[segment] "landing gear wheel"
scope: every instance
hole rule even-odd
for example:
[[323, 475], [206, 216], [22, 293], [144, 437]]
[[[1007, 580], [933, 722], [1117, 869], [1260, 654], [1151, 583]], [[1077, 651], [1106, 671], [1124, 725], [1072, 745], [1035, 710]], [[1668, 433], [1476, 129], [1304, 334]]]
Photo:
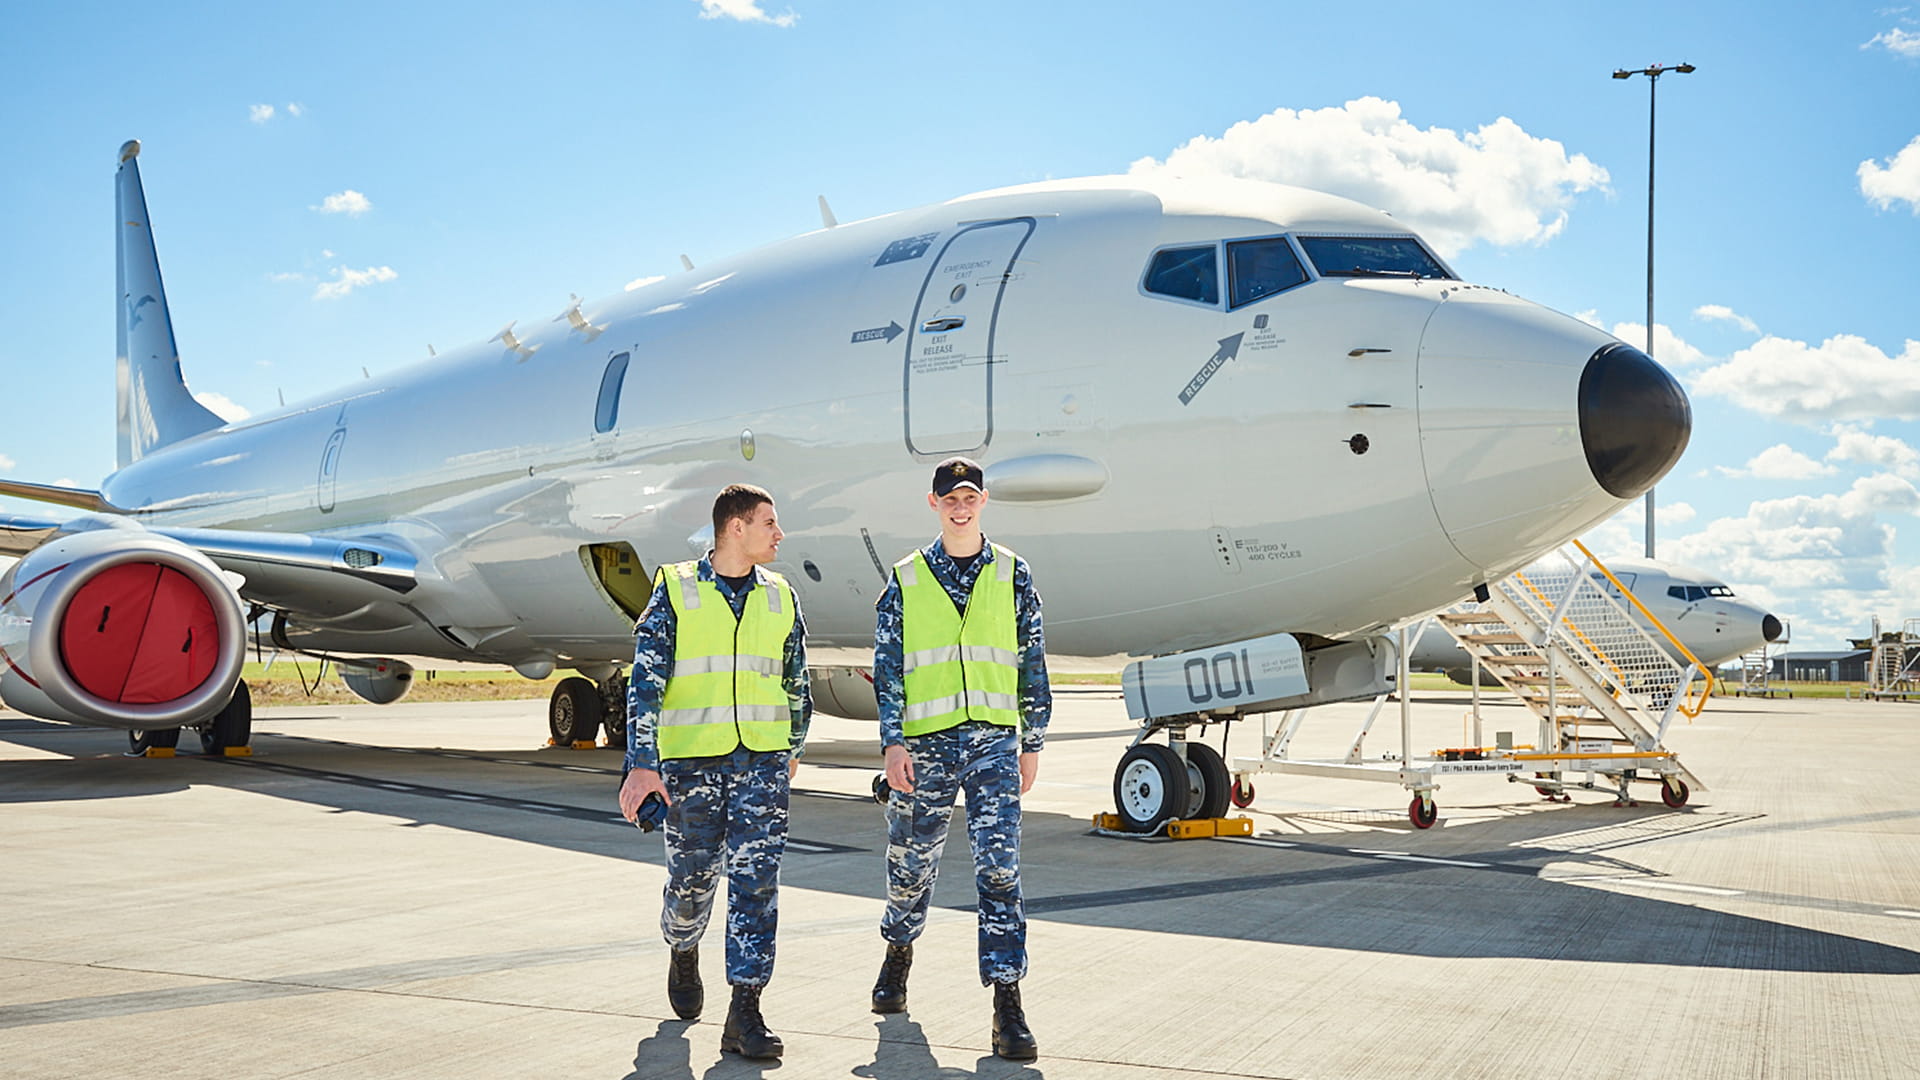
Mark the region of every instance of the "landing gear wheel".
[[144, 756], [149, 749], [172, 749], [176, 747], [180, 736], [180, 728], [168, 728], [166, 729], [130, 730], [128, 734], [129, 746], [128, 756]]
[[[1534, 790], [1541, 795], [1549, 799], [1554, 799], [1560, 792], [1553, 788], [1535, 785]], [[1543, 773], [1536, 773], [1536, 778], [1549, 779], [1554, 779], [1553, 774]]]
[[1661, 786], [1661, 797], [1664, 804], [1670, 808], [1677, 809], [1686, 805], [1690, 796], [1690, 787], [1683, 781], [1676, 777], [1667, 777]]
[[227, 748], [244, 748], [250, 743], [252, 715], [250, 689], [244, 680], [237, 683], [229, 703], [200, 729], [200, 739], [203, 753], [215, 756], [223, 755]]
[[1253, 784], [1245, 782], [1239, 778], [1235, 778], [1232, 783], [1230, 794], [1230, 800], [1233, 806], [1241, 809], [1245, 809], [1251, 806], [1255, 800], [1256, 790]]
[[556, 745], [570, 746], [577, 742], [592, 741], [600, 728], [602, 717], [601, 699], [598, 687], [590, 680], [577, 676], [564, 679], [555, 687], [549, 703], [549, 725], [552, 738]]
[[1117, 767], [1114, 784], [1114, 795], [1118, 815], [1127, 831], [1145, 833], [1155, 832], [1169, 820], [1184, 818], [1188, 809], [1189, 783], [1185, 764], [1169, 746], [1143, 743], [1128, 749]]
[[1186, 766], [1189, 784], [1187, 817], [1202, 819], [1218, 818], [1224, 816], [1229, 802], [1232, 784], [1232, 778], [1220, 754], [1209, 746], [1198, 742], [1187, 742], [1186, 747]]
[[616, 675], [601, 686], [602, 722], [609, 744], [616, 748], [624, 748], [626, 727], [626, 703], [628, 683], [625, 675]]
[[1411, 802], [1408, 811], [1410, 820], [1416, 828], [1425, 829], [1432, 827], [1437, 820], [1437, 805], [1430, 797], [1423, 795], [1416, 795]]
[[892, 790], [885, 774], [883, 773], [873, 777], [872, 790], [874, 801], [881, 806], [887, 806]]

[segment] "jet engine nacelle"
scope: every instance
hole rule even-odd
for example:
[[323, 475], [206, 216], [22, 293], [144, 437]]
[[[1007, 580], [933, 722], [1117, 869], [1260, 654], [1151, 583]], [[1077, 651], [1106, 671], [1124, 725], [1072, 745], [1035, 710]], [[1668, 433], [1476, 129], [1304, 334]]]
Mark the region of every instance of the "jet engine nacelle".
[[0, 576], [0, 699], [14, 709], [46, 719], [129, 729], [155, 729], [198, 725], [219, 712], [231, 700], [244, 658], [245, 622], [239, 597], [222, 570], [196, 549], [128, 523], [115, 522], [55, 539], [30, 552]]
[[383, 705], [397, 702], [410, 691], [413, 680], [413, 668], [407, 663], [390, 659], [338, 662], [338, 670], [343, 682], [358, 696], [372, 704]]
[[814, 704], [818, 711], [855, 720], [879, 721], [878, 704], [870, 669], [853, 667], [816, 667], [809, 670], [810, 686]]

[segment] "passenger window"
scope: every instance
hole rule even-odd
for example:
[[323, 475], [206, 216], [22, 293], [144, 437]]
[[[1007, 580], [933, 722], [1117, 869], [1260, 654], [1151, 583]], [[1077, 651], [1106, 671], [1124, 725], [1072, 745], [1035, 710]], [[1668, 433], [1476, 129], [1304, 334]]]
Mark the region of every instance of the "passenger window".
[[617, 423], [619, 400], [630, 357], [630, 353], [622, 352], [611, 359], [604, 373], [596, 406], [594, 426], [597, 433], [606, 433], [611, 431]]
[[1156, 253], [1150, 264], [1144, 285], [1145, 292], [1217, 305], [1219, 298], [1215, 246], [1208, 245], [1203, 247], [1170, 249]]
[[1237, 308], [1304, 283], [1309, 279], [1288, 242], [1284, 237], [1228, 244], [1228, 258], [1231, 299], [1230, 307]]

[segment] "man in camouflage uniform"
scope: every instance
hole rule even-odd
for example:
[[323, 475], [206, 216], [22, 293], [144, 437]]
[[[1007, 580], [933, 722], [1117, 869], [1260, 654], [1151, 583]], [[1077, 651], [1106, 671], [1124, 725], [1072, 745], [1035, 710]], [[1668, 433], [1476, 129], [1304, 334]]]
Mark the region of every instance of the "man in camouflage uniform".
[[667, 996], [681, 1019], [697, 1019], [705, 1003], [696, 950], [711, 911], [724, 855], [728, 889], [726, 972], [733, 994], [721, 1048], [758, 1059], [779, 1058], [784, 1047], [760, 1017], [759, 998], [774, 965], [779, 866], [788, 834], [789, 786], [802, 752], [812, 708], [804, 652], [805, 628], [792, 587], [779, 575], [760, 566], [775, 559], [782, 534], [767, 491], [739, 483], [722, 491], [713, 505], [714, 547], [702, 560], [662, 568], [649, 603], [636, 628], [636, 657], [629, 685], [626, 767], [619, 797], [622, 814], [633, 822], [650, 794], [664, 800], [668, 870], [660, 928], [671, 950]]
[[914, 940], [922, 933], [956, 797], [965, 792], [967, 830], [974, 857], [978, 898], [979, 973], [983, 983], [994, 986], [993, 1046], [997, 1056], [1032, 1061], [1038, 1049], [1024, 1017], [1017, 983], [1027, 973], [1026, 928], [1019, 877], [1020, 797], [1035, 780], [1051, 705], [1040, 604], [1027, 564], [1008, 549], [986, 542], [978, 518], [988, 498], [979, 464], [954, 457], [938, 465], [927, 502], [941, 522], [941, 536], [897, 564], [877, 605], [874, 675], [888, 785], [888, 903], [880, 926], [887, 952], [872, 998], [875, 1013], [902, 1012]]

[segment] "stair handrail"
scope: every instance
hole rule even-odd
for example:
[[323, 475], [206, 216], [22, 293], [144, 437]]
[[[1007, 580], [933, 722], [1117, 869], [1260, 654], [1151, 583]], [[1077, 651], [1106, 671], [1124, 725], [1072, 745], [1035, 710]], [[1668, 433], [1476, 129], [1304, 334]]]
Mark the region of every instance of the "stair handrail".
[[1624, 586], [1608, 567], [1595, 556], [1579, 539], [1571, 542], [1585, 555], [1592, 565], [1600, 569], [1618, 592], [1627, 598], [1640, 613], [1690, 665], [1692, 670], [1700, 672], [1704, 679], [1701, 690], [1697, 696], [1690, 692], [1684, 695], [1679, 711], [1691, 721], [1699, 716], [1710, 696], [1715, 682], [1714, 675], [1631, 591]]

